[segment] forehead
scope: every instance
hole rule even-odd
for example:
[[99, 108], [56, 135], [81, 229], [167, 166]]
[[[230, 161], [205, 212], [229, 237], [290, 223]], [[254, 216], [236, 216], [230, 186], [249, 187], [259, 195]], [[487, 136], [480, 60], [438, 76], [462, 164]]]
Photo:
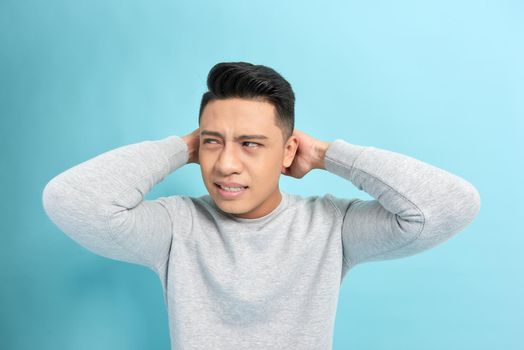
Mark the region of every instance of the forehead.
[[202, 113], [200, 129], [210, 129], [214, 131], [229, 133], [255, 134], [265, 133], [270, 136], [279, 132], [279, 130], [275, 123], [275, 108], [270, 102], [249, 99], [235, 98], [230, 98], [222, 100], [213, 100], [208, 103]]

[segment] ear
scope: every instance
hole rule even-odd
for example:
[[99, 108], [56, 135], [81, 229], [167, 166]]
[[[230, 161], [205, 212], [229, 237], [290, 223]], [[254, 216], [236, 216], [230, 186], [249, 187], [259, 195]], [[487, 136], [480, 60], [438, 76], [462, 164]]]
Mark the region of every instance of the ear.
[[284, 152], [283, 167], [289, 167], [292, 163], [296, 154], [299, 144], [299, 139], [298, 137], [293, 135], [288, 140], [285, 145]]

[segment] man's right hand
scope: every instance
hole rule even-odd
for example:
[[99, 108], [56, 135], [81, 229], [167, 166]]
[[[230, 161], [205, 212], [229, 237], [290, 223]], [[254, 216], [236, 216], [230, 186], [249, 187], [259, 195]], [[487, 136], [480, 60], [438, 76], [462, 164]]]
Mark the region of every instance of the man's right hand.
[[200, 128], [198, 128], [189, 134], [182, 137], [181, 138], [185, 141], [188, 146], [189, 157], [187, 163], [194, 163], [199, 164], [199, 156], [200, 134]]

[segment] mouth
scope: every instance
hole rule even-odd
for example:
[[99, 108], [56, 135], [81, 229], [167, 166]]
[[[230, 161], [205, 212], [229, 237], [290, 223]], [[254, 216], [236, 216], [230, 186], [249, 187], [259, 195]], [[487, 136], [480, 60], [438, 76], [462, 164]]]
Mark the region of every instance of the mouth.
[[249, 187], [250, 186], [234, 187], [224, 187], [215, 183], [214, 184], [220, 196], [224, 198], [235, 198], [240, 196], [245, 192], [246, 192]]

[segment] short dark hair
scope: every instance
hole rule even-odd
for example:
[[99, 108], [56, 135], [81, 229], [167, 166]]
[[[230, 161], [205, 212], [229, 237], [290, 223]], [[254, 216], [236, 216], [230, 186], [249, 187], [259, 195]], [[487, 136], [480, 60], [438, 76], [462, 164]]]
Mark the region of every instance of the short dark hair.
[[274, 106], [276, 111], [275, 120], [277, 126], [281, 128], [284, 142], [285, 143], [293, 133], [294, 127], [294, 111], [295, 97], [290, 83], [272, 68], [262, 65], [256, 65], [245, 62], [222, 62], [213, 66], [209, 72], [207, 78], [207, 83], [208, 91], [203, 94], [200, 106], [199, 115], [199, 125], [204, 108], [208, 102], [218, 99], [225, 99], [234, 97], [259, 100], [265, 101], [270, 103]]

